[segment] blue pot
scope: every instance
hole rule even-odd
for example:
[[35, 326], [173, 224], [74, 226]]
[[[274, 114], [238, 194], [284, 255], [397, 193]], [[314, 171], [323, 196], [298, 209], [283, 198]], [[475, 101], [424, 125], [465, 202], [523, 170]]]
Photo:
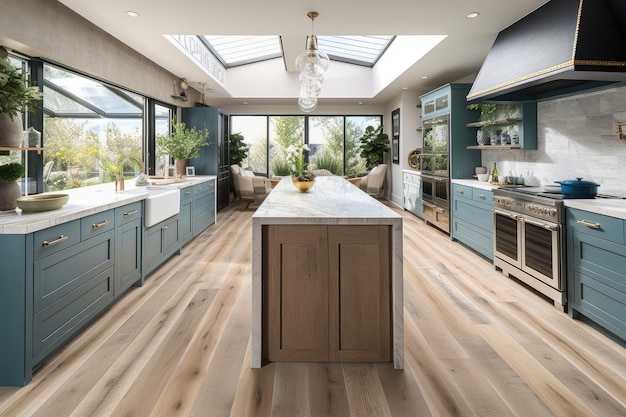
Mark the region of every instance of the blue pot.
[[576, 180], [554, 181], [561, 185], [561, 190], [563, 194], [569, 197], [582, 198], [592, 198], [596, 197], [598, 184], [591, 181], [583, 181], [582, 178], [577, 178]]

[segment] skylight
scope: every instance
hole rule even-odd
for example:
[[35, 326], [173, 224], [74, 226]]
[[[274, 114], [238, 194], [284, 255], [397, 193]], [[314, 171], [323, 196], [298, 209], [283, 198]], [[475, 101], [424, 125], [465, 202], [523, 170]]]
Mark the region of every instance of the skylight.
[[318, 45], [319, 49], [327, 54], [331, 60], [373, 67], [378, 60], [382, 55], [393, 40], [394, 36], [318, 36]]
[[[218, 36], [202, 35], [198, 36], [203, 42], [214, 54], [226, 68], [252, 63], [284, 56], [279, 36]], [[373, 67], [393, 40], [395, 36], [318, 36], [318, 48], [328, 54], [331, 60], [366, 66]]]
[[202, 35], [198, 37], [204, 41], [208, 47], [212, 50], [225, 67], [230, 67], [257, 62], [282, 56], [282, 49], [279, 36], [216, 36]]

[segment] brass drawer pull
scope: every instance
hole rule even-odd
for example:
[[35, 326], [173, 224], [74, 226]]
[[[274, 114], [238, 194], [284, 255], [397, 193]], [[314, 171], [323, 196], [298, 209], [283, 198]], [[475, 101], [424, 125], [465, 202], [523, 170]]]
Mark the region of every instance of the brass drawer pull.
[[197, 191], [201, 191], [205, 188], [201, 187], [197, 187], [196, 191], [197, 189]]
[[61, 235], [59, 238], [50, 242], [46, 241], [48, 240], [43, 241], [42, 246], [46, 247], [55, 245], [60, 243], [64, 241], [69, 239], [69, 237], [67, 236]]
[[168, 230], [168, 228], [169, 227], [165, 226], [161, 229], [164, 230]]
[[135, 211], [128, 212], [124, 212], [123, 216], [126, 217], [128, 217], [138, 213], [138, 210], [133, 210]]
[[112, 222], [108, 219], [103, 222], [99, 223], [95, 224], [97, 223], [92, 224], [92, 228], [94, 229], [103, 227], [111, 223]]
[[465, 192], [461, 189], [456, 189], [456, 192], [462, 194]]
[[486, 196], [482, 194], [477, 194], [477, 196], [481, 199], [486, 199]]
[[189, 195], [192, 193], [190, 191], [186, 191], [185, 194], [185, 195]]
[[585, 220], [578, 220], [577, 223], [588, 227], [596, 229], [600, 229], [600, 224], [598, 223], [592, 223]]

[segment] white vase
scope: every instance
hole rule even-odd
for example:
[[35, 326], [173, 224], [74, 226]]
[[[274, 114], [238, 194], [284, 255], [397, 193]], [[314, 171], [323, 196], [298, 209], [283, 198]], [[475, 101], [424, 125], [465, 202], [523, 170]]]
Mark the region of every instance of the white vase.
[[0, 113], [0, 147], [7, 147], [16, 148], [22, 146], [23, 132], [22, 120], [20, 116], [16, 116], [12, 120], [8, 114], [4, 113]]

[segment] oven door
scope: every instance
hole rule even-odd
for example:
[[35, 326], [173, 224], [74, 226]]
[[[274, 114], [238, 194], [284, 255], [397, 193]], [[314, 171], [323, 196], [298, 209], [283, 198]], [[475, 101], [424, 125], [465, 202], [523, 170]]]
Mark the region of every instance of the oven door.
[[433, 203], [435, 194], [435, 182], [434, 178], [426, 176], [422, 176], [421, 187], [422, 193], [422, 197], [423, 201], [429, 202]]
[[422, 174], [425, 174], [434, 175], [435, 171], [435, 167], [436, 159], [435, 155], [423, 154], [420, 157], [420, 166]]
[[494, 209], [494, 256], [505, 261], [513, 266], [521, 269], [521, 261], [522, 255], [520, 238], [521, 232], [519, 221], [520, 214], [499, 208]]
[[449, 208], [449, 182], [448, 178], [438, 177], [434, 177], [434, 195], [433, 202], [440, 207]]
[[558, 290], [562, 290], [565, 288], [562, 276], [564, 265], [564, 249], [562, 239], [562, 226], [558, 224], [526, 216], [521, 216], [520, 221], [522, 245], [521, 269], [545, 283]]

